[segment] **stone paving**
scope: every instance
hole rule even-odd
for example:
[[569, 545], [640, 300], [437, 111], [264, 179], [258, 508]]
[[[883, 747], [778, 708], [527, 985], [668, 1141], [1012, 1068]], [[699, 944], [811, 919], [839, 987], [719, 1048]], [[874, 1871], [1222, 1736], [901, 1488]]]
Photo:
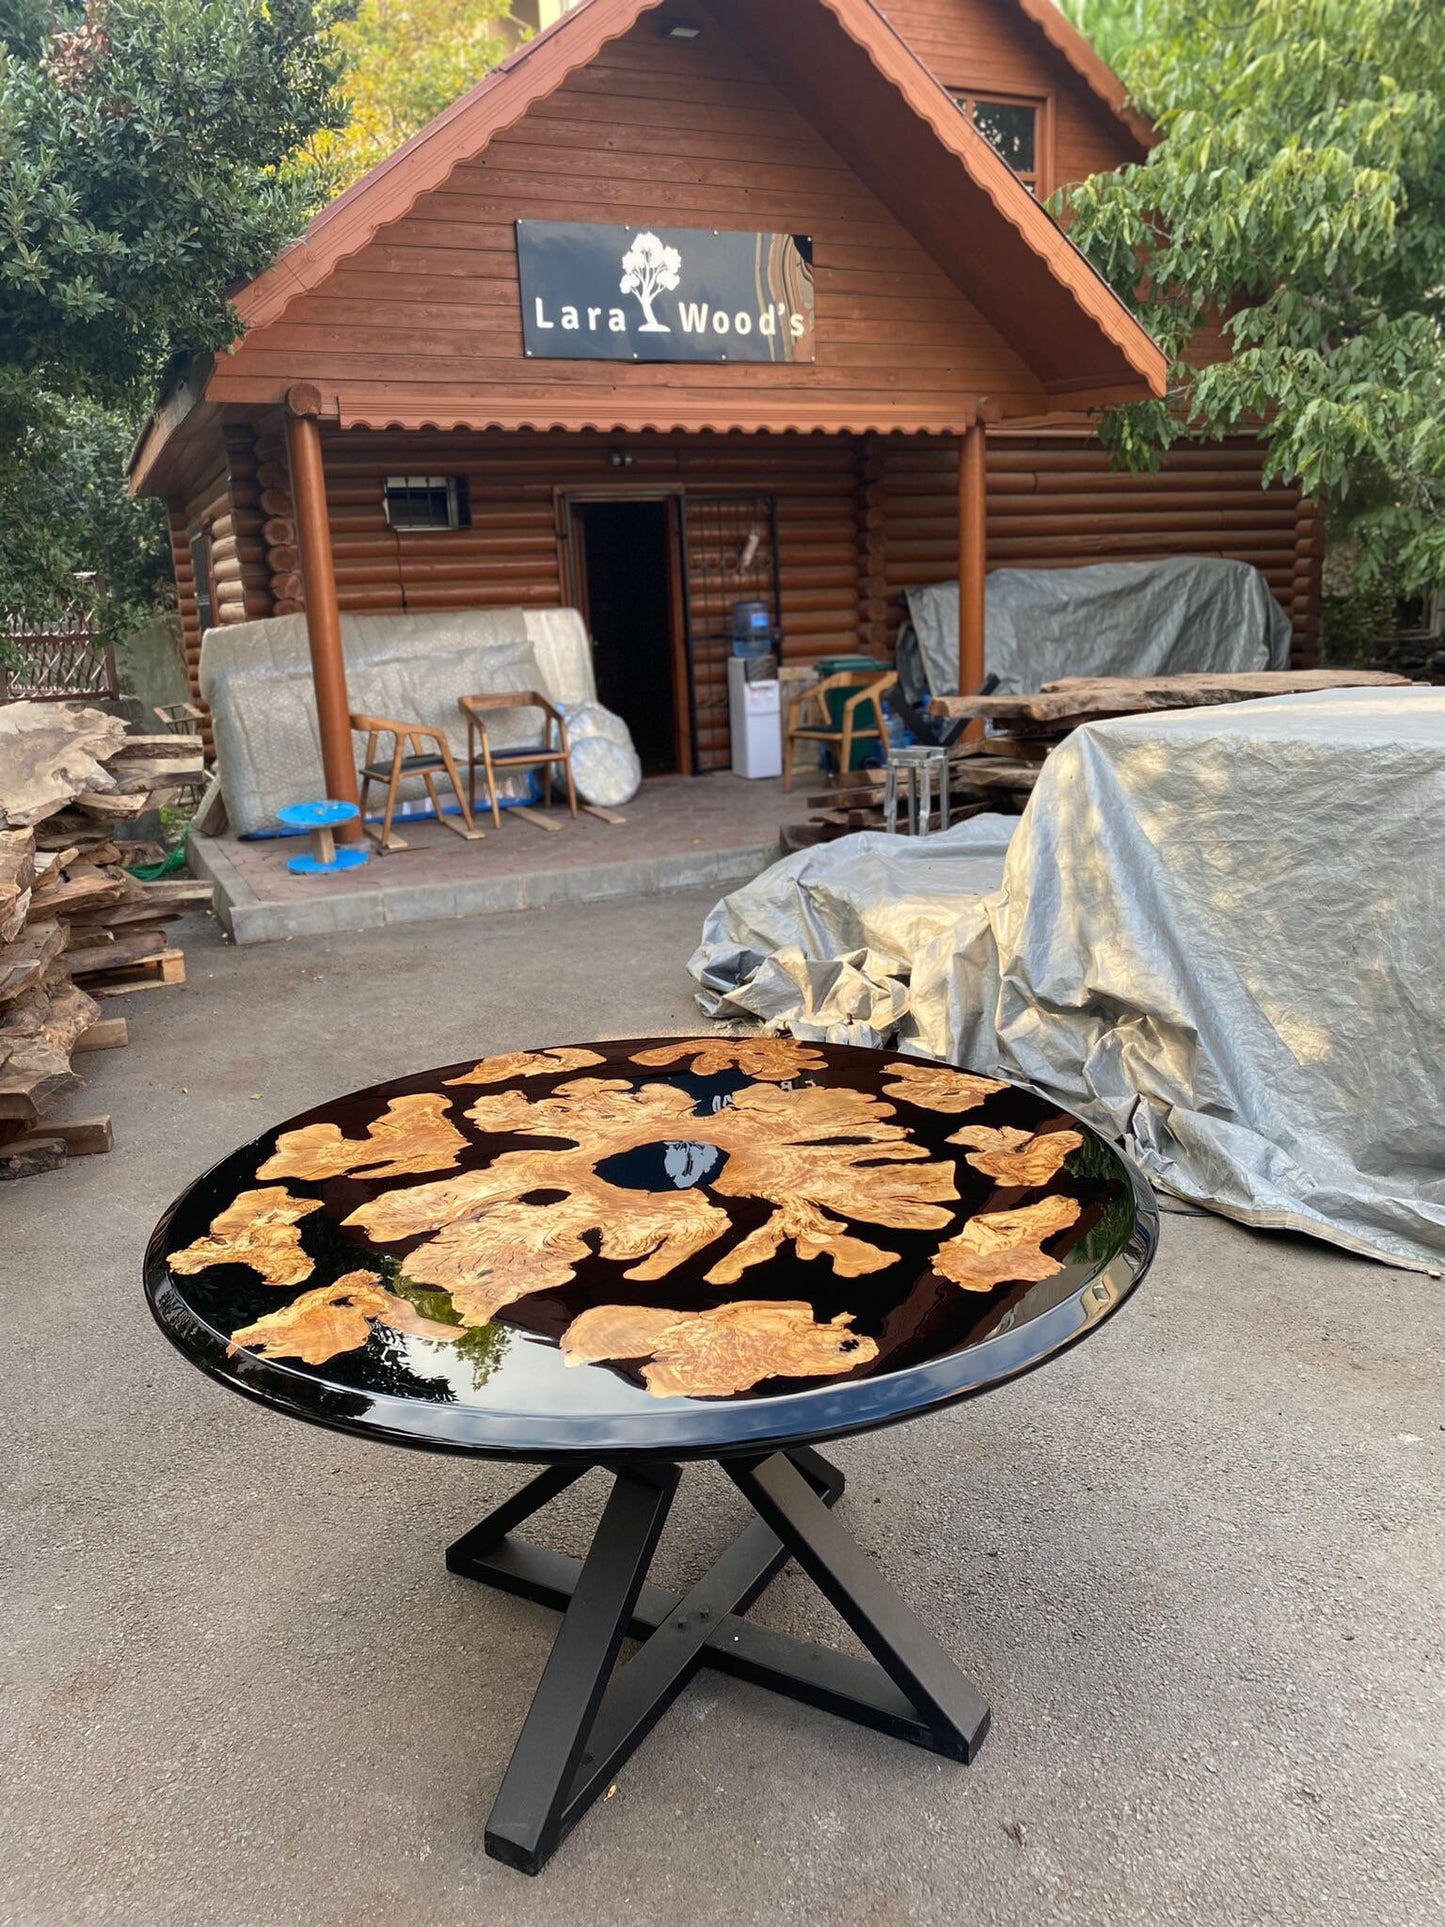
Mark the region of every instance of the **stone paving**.
[[483, 839], [469, 843], [435, 821], [399, 824], [407, 848], [332, 877], [302, 877], [289, 873], [287, 860], [305, 849], [305, 840], [191, 836], [191, 867], [217, 885], [221, 923], [239, 944], [373, 928], [392, 923], [501, 912], [699, 885], [729, 887], [758, 873], [778, 854], [780, 824], [804, 813], [802, 795], [785, 799], [780, 779], [747, 781], [727, 774], [650, 779], [614, 825], [582, 812], [574, 822], [563, 807], [555, 813], [563, 828], [554, 835], [505, 810], [500, 831], [486, 818]]

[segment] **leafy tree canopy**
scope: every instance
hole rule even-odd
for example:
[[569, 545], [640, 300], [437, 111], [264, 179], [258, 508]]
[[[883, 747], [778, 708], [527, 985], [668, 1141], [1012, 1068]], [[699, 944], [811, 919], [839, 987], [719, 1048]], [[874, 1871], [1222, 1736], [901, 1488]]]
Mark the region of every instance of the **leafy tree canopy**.
[[332, 40], [349, 68], [344, 88], [351, 118], [344, 128], [322, 134], [313, 145], [314, 160], [332, 192], [340, 191], [382, 160], [479, 80], [507, 54], [517, 37], [509, 15], [508, 0], [362, 0], [354, 16], [337, 26]]
[[1100, 56], [1117, 69], [1132, 47], [1144, 37], [1149, 28], [1152, 0], [1060, 0], [1063, 11], [1088, 39]]
[[[1328, 506], [1358, 548], [1361, 581], [1387, 581], [1401, 592], [1445, 579], [1445, 38], [1436, 0], [1178, 0], [1149, 0], [1149, 32], [1123, 60], [1125, 79], [1164, 137], [1145, 163], [1090, 181], [1071, 193], [1072, 232], [1175, 360], [1172, 403], [1131, 407], [1106, 418], [1106, 432], [1131, 462], [1148, 462], [1177, 434], [1180, 416], [1200, 436], [1227, 435], [1262, 419], [1272, 474], [1297, 482]], [[1222, 324], [1233, 356], [1192, 367], [1187, 354], [1197, 330]]]
[[288, 164], [298, 148], [344, 118], [335, 90], [343, 58], [329, 30], [345, 9], [345, 0], [92, 0], [83, 15], [67, 0], [0, 0], [0, 363], [62, 392], [125, 400], [176, 351], [220, 348], [236, 334], [225, 289], [262, 269], [300, 229], [322, 197], [314, 178]]
[[0, 0], [0, 608], [43, 616], [72, 600], [76, 567], [106, 572], [116, 607], [124, 608], [156, 573], [158, 525], [153, 505], [132, 506], [123, 496], [124, 446], [151, 399], [154, 381], [175, 354], [224, 346], [237, 332], [226, 289], [265, 267], [325, 196], [324, 183], [293, 161], [298, 149], [345, 118], [336, 88], [345, 57], [333, 34], [350, 0], [88, 0]]

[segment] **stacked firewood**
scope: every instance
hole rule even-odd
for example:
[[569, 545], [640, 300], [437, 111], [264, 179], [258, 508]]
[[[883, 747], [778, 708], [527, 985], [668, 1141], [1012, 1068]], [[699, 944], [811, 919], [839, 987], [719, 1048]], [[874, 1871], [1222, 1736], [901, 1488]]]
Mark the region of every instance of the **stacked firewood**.
[[[985, 734], [955, 743], [949, 752], [950, 819], [955, 822], [983, 811], [1021, 813], [1050, 752], [1081, 723], [1152, 712], [1242, 702], [1265, 697], [1351, 687], [1408, 685], [1408, 677], [1382, 671], [1312, 670], [1148, 677], [1072, 678], [1046, 684], [1040, 691], [1008, 696], [945, 697], [934, 700], [934, 714], [947, 719], [982, 720]], [[808, 798], [811, 815], [807, 841], [827, 840], [861, 830], [885, 828], [883, 769], [869, 769], [829, 777], [827, 789]], [[908, 828], [900, 783], [898, 830]], [[932, 827], [939, 827], [936, 794]]]
[[139, 817], [201, 773], [200, 739], [180, 735], [129, 736], [120, 721], [99, 711], [55, 703], [0, 706], [0, 1178], [55, 1168], [71, 1155], [110, 1149], [109, 1118], [53, 1119], [53, 1109], [82, 1085], [71, 1060], [80, 1053], [127, 1043], [125, 1019], [104, 1017], [98, 1000], [142, 988], [184, 981], [184, 956], [168, 943], [167, 924], [187, 910], [211, 904], [211, 886], [187, 881], [142, 884], [121, 866], [135, 859], [137, 846], [115, 841], [116, 825]]

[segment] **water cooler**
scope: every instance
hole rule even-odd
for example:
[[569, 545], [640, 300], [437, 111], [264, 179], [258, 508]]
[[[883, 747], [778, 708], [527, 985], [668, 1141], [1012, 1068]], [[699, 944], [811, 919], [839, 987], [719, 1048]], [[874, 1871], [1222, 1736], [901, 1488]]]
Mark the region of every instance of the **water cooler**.
[[778, 662], [782, 634], [772, 625], [770, 607], [764, 602], [739, 602], [733, 606], [733, 644], [728, 670], [732, 772], [739, 777], [754, 779], [780, 776], [782, 772], [782, 724]]

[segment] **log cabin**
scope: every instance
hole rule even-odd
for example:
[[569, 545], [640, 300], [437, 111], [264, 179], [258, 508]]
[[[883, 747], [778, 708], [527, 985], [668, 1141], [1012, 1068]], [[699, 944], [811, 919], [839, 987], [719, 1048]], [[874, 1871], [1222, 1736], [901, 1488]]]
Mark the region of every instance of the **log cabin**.
[[339, 615], [525, 605], [580, 605], [594, 634], [601, 699], [628, 719], [648, 772], [710, 772], [729, 762], [726, 661], [734, 600], [771, 603], [790, 662], [890, 648], [903, 588], [959, 578], [962, 687], [981, 678], [985, 570], [1186, 554], [1238, 557], [1260, 566], [1295, 625], [1296, 661], [1312, 660], [1318, 576], [1316, 520], [1294, 490], [1262, 488], [1257, 445], [1182, 446], [1151, 476], [1116, 473], [1089, 425], [1089, 410], [1164, 392], [1164, 358], [1040, 204], [1057, 187], [1144, 155], [1151, 135], [1111, 73], [1047, 0], [581, 0], [318, 216], [273, 268], [234, 294], [243, 329], [231, 351], [182, 368], [136, 445], [131, 484], [167, 501], [185, 647], [193, 678], [208, 625], [306, 612], [330, 795], [354, 797]]

